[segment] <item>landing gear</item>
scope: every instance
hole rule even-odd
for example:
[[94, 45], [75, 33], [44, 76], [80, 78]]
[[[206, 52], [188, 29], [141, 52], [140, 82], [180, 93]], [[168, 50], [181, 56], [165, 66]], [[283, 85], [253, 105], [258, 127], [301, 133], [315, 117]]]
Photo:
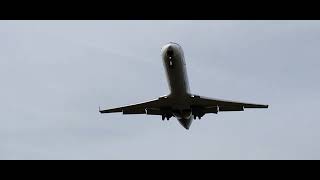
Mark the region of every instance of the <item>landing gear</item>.
[[173, 67], [171, 66], [173, 66], [173, 61], [171, 59], [169, 62], [169, 66]]
[[169, 115], [163, 114], [162, 117], [163, 122], [166, 118], [169, 122], [169, 119], [172, 117]]
[[199, 121], [202, 117], [203, 116], [196, 115], [193, 116], [194, 118], [195, 121], [198, 117]]
[[203, 108], [199, 107], [192, 107], [192, 112], [194, 116], [194, 119], [198, 119], [197, 118], [200, 120], [205, 114]]

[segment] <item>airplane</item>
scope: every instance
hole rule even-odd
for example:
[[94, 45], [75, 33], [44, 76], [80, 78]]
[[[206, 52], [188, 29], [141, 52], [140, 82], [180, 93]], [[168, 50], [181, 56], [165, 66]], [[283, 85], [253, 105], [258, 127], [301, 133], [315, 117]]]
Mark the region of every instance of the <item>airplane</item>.
[[268, 108], [269, 105], [255, 104], [240, 102], [209, 98], [194, 94], [191, 93], [188, 80], [185, 58], [183, 49], [178, 43], [171, 42], [162, 47], [161, 52], [162, 60], [165, 70], [166, 76], [170, 91], [169, 95], [162, 96], [156, 99], [144, 102], [111, 109], [101, 110], [99, 106], [99, 113], [123, 113], [124, 115], [141, 114], [162, 116], [162, 120], [168, 120], [172, 117], [175, 117], [185, 129], [189, 130], [193, 120], [199, 119], [200, 120], [204, 115], [209, 113], [218, 114], [218, 112], [241, 111], [248, 108]]

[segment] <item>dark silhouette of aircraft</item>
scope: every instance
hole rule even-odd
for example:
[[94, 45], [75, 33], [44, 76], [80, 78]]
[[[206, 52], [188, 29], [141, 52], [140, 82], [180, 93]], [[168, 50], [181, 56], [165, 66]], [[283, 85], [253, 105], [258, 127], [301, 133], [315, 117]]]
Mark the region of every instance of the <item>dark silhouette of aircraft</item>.
[[99, 109], [100, 113], [112, 113], [121, 112], [124, 114], [138, 114], [157, 115], [162, 116], [162, 120], [168, 120], [172, 117], [176, 117], [180, 123], [184, 128], [189, 129], [193, 120], [197, 118], [200, 119], [207, 113], [212, 113], [217, 114], [218, 112], [233, 111], [243, 111], [248, 108], [268, 108], [268, 105], [255, 104], [240, 102], [217, 99], [199, 96], [191, 93], [188, 80], [184, 53], [180, 45], [176, 43], [169, 43], [162, 48], [162, 59], [166, 74], [166, 75], [170, 90], [170, 94], [150, 101], [125, 106], [121, 107], [103, 110]]

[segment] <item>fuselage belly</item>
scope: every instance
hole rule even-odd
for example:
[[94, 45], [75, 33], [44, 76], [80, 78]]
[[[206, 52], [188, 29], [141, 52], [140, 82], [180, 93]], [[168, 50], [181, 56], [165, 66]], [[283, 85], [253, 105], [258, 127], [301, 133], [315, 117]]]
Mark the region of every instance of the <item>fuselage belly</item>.
[[186, 103], [191, 94], [190, 91], [189, 83], [187, 75], [186, 65], [183, 51], [179, 44], [171, 43], [163, 47], [162, 52], [162, 58], [170, 91], [170, 94], [167, 96], [173, 101], [172, 110], [173, 114], [186, 129], [190, 128], [193, 118], [193, 117], [190, 105]]

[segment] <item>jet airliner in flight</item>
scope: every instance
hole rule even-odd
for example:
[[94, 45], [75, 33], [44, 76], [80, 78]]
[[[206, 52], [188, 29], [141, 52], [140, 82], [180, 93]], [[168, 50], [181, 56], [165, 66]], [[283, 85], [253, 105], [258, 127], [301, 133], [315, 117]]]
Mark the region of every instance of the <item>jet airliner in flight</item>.
[[168, 95], [157, 98], [153, 100], [121, 107], [103, 110], [99, 109], [100, 113], [112, 113], [121, 112], [126, 115], [131, 114], [136, 114], [157, 115], [162, 116], [162, 120], [168, 120], [172, 117], [176, 118], [184, 128], [189, 129], [193, 120], [197, 118], [200, 119], [207, 113], [212, 113], [217, 114], [218, 112], [233, 111], [243, 111], [248, 108], [268, 108], [268, 105], [255, 104], [240, 102], [217, 99], [210, 98], [197, 95], [191, 93], [188, 80], [185, 60], [182, 48], [179, 44], [172, 42], [161, 48], [162, 59], [166, 74], [166, 76], [170, 91]]

